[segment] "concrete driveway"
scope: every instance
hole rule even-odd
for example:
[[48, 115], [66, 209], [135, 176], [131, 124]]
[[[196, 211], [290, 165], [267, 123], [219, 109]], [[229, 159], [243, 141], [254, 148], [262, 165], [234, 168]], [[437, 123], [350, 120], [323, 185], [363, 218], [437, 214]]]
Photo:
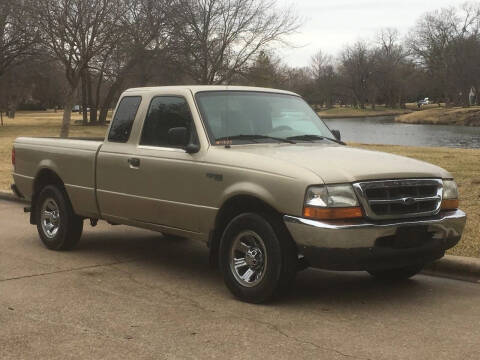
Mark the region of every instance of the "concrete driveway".
[[207, 249], [201, 244], [186, 240], [169, 240], [156, 233], [120, 226], [113, 227], [103, 223], [94, 229], [87, 226], [78, 248], [71, 252], [55, 252], [45, 249], [38, 238], [35, 227], [28, 224], [28, 215], [22, 212], [22, 205], [0, 201], [0, 359], [211, 359], [458, 359], [480, 359], [480, 285], [424, 276], [396, 285], [378, 283], [364, 273], [339, 273], [310, 270], [300, 273], [291, 296], [277, 303], [261, 306], [242, 303], [234, 299], [224, 286], [220, 274], [209, 267]]

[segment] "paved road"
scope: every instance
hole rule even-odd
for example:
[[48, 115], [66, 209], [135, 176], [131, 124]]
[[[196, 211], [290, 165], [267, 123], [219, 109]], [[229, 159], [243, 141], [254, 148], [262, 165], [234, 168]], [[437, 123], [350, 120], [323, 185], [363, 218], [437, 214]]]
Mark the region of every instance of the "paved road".
[[0, 201], [0, 359], [51, 359], [166, 359], [189, 358], [248, 359], [480, 359], [480, 285], [424, 276], [396, 285], [379, 284], [363, 273], [338, 273], [309, 270], [300, 273], [292, 295], [280, 302], [264, 306], [246, 304], [236, 301], [225, 288], [218, 273], [209, 268], [206, 248], [196, 242], [163, 239], [159, 234], [120, 226], [101, 224], [96, 228], [87, 227], [79, 247], [74, 252], [51, 252], [42, 246], [21, 205]]

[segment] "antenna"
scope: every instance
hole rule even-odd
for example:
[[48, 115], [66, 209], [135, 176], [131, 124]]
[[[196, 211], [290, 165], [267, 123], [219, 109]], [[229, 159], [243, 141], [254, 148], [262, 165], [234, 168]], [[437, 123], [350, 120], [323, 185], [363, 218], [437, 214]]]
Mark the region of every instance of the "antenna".
[[226, 97], [226, 120], [226, 128], [225, 126], [226, 132], [226, 137], [225, 148], [231, 148], [230, 144], [229, 133], [229, 99], [228, 86], [226, 86], [226, 93], [225, 91]]

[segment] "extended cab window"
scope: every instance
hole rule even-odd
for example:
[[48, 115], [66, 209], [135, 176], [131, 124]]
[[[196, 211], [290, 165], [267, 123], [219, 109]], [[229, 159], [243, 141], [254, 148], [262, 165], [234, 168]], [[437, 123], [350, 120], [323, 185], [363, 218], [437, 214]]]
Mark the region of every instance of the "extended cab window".
[[114, 142], [119, 142], [124, 143], [128, 141], [133, 124], [135, 118], [141, 101], [141, 96], [129, 96], [127, 97], [123, 97], [119, 104], [112, 123], [108, 138], [109, 141]]
[[169, 130], [175, 128], [187, 128], [187, 138], [190, 139], [193, 125], [191, 113], [188, 104], [184, 98], [175, 96], [162, 96], [160, 97], [155, 97], [151, 102], [144, 124], [141, 138], [140, 145], [156, 146], [161, 147], [182, 147], [177, 145], [172, 145], [169, 140]]

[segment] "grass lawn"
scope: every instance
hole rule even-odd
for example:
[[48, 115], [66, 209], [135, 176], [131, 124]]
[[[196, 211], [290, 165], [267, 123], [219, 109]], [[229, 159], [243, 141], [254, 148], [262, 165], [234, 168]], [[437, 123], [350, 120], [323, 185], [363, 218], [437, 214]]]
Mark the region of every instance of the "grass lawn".
[[[406, 103], [406, 109], [394, 108], [390, 108], [383, 105], [376, 105], [376, 107], [373, 111], [369, 105], [366, 109], [361, 109], [348, 106], [347, 107], [335, 106], [327, 110], [323, 110], [316, 112], [323, 118], [344, 118], [361, 117], [384, 116], [403, 116], [411, 113], [416, 114], [418, 109], [416, 103]], [[423, 105], [421, 110], [439, 109], [443, 109], [437, 105], [439, 104], [431, 104], [427, 105]]]
[[457, 125], [480, 126], [480, 106], [472, 106], [467, 108], [457, 107], [450, 108], [440, 107], [434, 107], [426, 108], [423, 110], [397, 116], [395, 120], [398, 122], [416, 124], [429, 124], [452, 125]]
[[[59, 137], [62, 112], [44, 111], [36, 111], [34, 112], [17, 112], [15, 119], [9, 119], [4, 116], [4, 127], [0, 126], [0, 190], [9, 190], [12, 182], [11, 171], [11, 151], [13, 142], [16, 137], [23, 136], [52, 137]], [[87, 126], [73, 125], [74, 120], [81, 120], [81, 115], [76, 113], [72, 115], [72, 124], [70, 130], [70, 136], [75, 137], [95, 137], [104, 136], [107, 126]]]
[[398, 115], [408, 113], [412, 111], [408, 109], [396, 109], [388, 108], [383, 105], [377, 105], [374, 111], [369, 106], [365, 109], [356, 108], [350, 107], [344, 107], [336, 106], [327, 110], [318, 111], [317, 113], [323, 118], [341, 118], [373, 116], [379, 116]]
[[367, 149], [387, 152], [410, 157], [428, 162], [439, 166], [448, 170], [454, 177], [459, 187], [460, 195], [460, 208], [466, 212], [468, 217], [465, 231], [462, 240], [456, 247], [449, 251], [449, 254], [465, 256], [480, 257], [480, 150], [476, 149], [457, 149], [447, 148], [417, 147], [382, 145], [368, 145], [352, 144], [355, 146]]
[[[426, 161], [440, 166], [451, 172], [459, 185], [461, 197], [460, 206], [468, 215], [467, 225], [462, 242], [449, 253], [457, 255], [480, 257], [480, 150], [424, 147], [409, 147], [385, 145], [371, 145], [351, 144], [352, 146], [402, 155]], [[5, 126], [0, 127], [0, 190], [7, 191], [12, 182], [11, 173], [11, 149], [14, 139], [19, 136], [58, 136], [60, 130], [61, 112], [46, 111], [48, 112], [19, 112], [15, 119], [4, 119]], [[77, 137], [96, 137], [103, 136], [107, 128], [98, 126], [86, 126], [72, 125], [70, 135]], [[78, 120], [82, 118], [76, 113], [72, 119]]]

